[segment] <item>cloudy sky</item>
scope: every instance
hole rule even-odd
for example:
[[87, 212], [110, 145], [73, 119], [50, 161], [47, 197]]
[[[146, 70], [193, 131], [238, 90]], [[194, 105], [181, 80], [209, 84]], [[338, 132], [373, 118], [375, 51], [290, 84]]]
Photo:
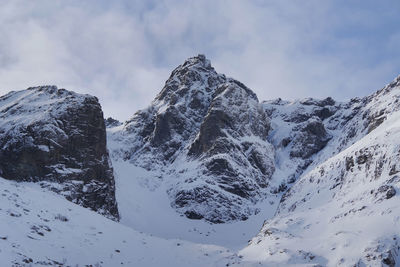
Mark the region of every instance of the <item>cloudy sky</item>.
[[163, 86], [171, 71], [189, 57], [202, 53], [208, 57], [217, 71], [240, 80], [255, 91], [261, 100], [280, 97], [290, 99], [312, 96], [320, 98], [330, 96], [342, 100], [357, 96], [364, 96], [382, 87], [400, 74], [400, 1], [341, 0], [329, 1], [312, 0], [264, 1], [207, 0], [199, 1], [157, 0], [140, 1], [136, 0], [96, 0], [91, 1], [31, 0], [0, 0], [0, 94], [37, 85], [50, 84], [79, 92], [93, 94], [99, 97], [106, 115], [125, 120], [138, 109], [146, 107]]

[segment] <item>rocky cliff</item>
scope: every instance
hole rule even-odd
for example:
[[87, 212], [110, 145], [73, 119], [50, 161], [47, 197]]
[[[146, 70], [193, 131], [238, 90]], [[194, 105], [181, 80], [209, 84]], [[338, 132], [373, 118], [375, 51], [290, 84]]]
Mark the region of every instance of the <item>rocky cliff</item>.
[[12, 180], [28, 182], [39, 182], [42, 187], [47, 187], [57, 192], [73, 202], [96, 211], [110, 218], [118, 220], [119, 216], [115, 196], [115, 190], [113, 172], [106, 145], [106, 134], [103, 114], [99, 103], [96, 97], [79, 94], [52, 86], [31, 87], [24, 91], [11, 92], [0, 98], [0, 176]]

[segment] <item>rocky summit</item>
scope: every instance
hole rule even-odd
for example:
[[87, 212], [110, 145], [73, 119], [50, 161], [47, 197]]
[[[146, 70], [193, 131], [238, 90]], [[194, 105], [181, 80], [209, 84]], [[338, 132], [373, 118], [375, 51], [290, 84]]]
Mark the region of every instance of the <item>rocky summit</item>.
[[257, 212], [253, 205], [265, 196], [269, 181], [274, 171], [274, 147], [266, 140], [270, 129], [270, 120], [253, 92], [240, 82], [217, 73], [205, 57], [201, 55], [189, 59], [174, 70], [161, 91], [148, 108], [138, 112], [117, 131], [113, 133], [112, 139], [125, 145], [111, 151], [113, 156], [149, 170], [160, 170], [159, 176], [169, 184], [168, 189], [172, 207], [190, 219], [203, 219], [215, 223], [220, 223], [238, 220], [245, 220], [252, 214]]
[[102, 110], [97, 98], [92, 96], [79, 94], [52, 86], [31, 87], [23, 91], [11, 92], [0, 98], [0, 175], [6, 179], [29, 182], [37, 182], [42, 186], [50, 189], [64, 196], [69, 200], [82, 206], [87, 207], [115, 220], [119, 218], [116, 200], [113, 170], [111, 166], [106, 145], [106, 133]]

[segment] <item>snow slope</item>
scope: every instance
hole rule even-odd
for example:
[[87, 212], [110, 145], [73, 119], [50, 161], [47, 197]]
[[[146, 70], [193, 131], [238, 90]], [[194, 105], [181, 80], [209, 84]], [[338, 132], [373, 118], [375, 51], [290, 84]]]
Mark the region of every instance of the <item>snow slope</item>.
[[166, 186], [159, 177], [159, 173], [145, 170], [142, 168], [134, 166], [128, 162], [118, 161], [113, 161], [113, 166], [115, 171], [116, 187], [116, 194], [120, 215], [120, 223], [139, 231], [151, 234], [158, 237], [165, 238], [174, 238], [202, 244], [212, 244], [226, 247], [232, 250], [241, 248], [246, 245], [249, 240], [256, 235], [265, 219], [272, 217], [277, 207], [280, 198], [276, 196], [258, 204], [257, 207], [260, 211], [257, 215], [251, 216], [248, 220], [223, 224], [214, 224], [199, 220], [190, 220], [178, 213], [171, 207], [169, 197], [166, 191]]
[[[353, 121], [346, 130], [355, 125], [358, 129], [350, 139], [343, 135], [337, 135], [321, 153], [320, 158], [333, 154], [330, 158], [311, 166], [284, 195], [274, 217], [265, 222], [260, 232], [240, 254], [245, 262], [252, 263], [261, 262], [268, 266], [297, 264], [331, 266], [399, 266], [400, 244], [399, 240], [400, 218], [399, 193], [400, 180], [399, 176], [400, 170], [399, 160], [400, 156], [400, 114], [399, 109], [400, 89], [397, 78], [395, 82], [370, 97], [364, 98], [364, 104], [349, 122]], [[378, 125], [362, 114], [377, 114], [385, 119], [380, 120]], [[346, 142], [349, 146], [339, 150]], [[348, 131], [343, 130], [344, 135]]]
[[162, 239], [138, 232], [70, 202], [52, 192], [45, 191], [36, 184], [28, 183], [18, 183], [0, 178], [0, 217], [0, 258], [1, 266], [223, 266], [235, 256], [225, 248], [217, 246], [196, 244], [175, 239]]

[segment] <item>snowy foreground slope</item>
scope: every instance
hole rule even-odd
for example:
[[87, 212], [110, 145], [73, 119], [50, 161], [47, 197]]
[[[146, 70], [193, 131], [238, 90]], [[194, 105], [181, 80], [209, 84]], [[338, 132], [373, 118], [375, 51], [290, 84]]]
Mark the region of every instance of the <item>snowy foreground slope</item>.
[[168, 240], [155, 237], [139, 232], [108, 219], [94, 212], [74, 204], [51, 192], [45, 191], [36, 184], [28, 183], [19, 183], [0, 178], [0, 266], [7, 266], [224, 266], [236, 256], [223, 247], [211, 245], [203, 245], [172, 239]]
[[400, 235], [400, 210], [398, 192], [400, 183], [400, 179], [397, 175], [400, 152], [400, 114], [396, 114], [372, 133], [341, 153], [328, 160], [301, 178], [299, 182], [294, 185], [282, 201], [276, 216], [265, 223], [261, 231], [241, 253], [245, 259], [261, 261], [272, 264], [317, 263], [323, 265], [364, 266], [385, 264], [392, 266], [399, 262]]

